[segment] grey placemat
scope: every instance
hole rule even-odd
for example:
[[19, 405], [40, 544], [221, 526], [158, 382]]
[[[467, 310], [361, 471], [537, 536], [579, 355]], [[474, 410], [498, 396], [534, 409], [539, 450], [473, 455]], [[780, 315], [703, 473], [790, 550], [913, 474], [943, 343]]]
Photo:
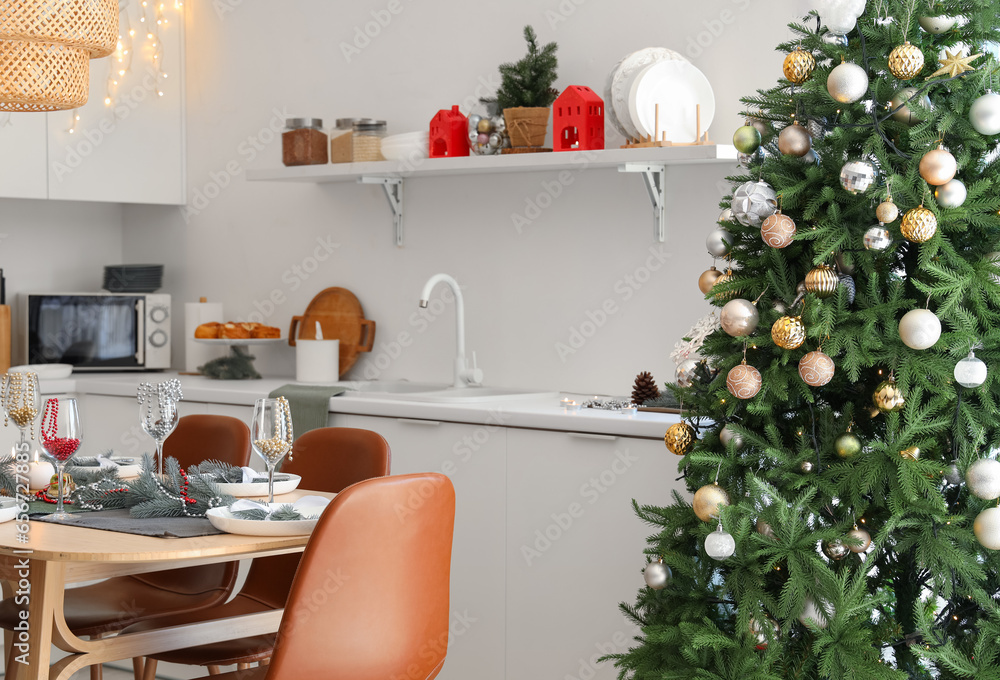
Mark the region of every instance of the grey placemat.
[[55, 519], [50, 516], [30, 517], [34, 521], [46, 522], [162, 538], [185, 538], [220, 534], [225, 533], [211, 525], [208, 519], [183, 517], [155, 518], [139, 519], [131, 517], [127, 509], [114, 509], [79, 514], [70, 519], [63, 520]]

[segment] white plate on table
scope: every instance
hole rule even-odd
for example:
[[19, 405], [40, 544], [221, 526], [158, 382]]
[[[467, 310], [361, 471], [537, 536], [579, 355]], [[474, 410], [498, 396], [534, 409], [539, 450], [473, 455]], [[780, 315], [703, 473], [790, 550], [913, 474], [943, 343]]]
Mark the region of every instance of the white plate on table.
[[680, 143], [689, 143], [697, 140], [697, 105], [701, 107], [701, 128], [702, 134], [709, 128], [714, 118], [715, 110], [714, 92], [708, 80], [700, 70], [688, 61], [659, 61], [648, 66], [636, 77], [631, 86], [628, 104], [629, 114], [633, 123], [641, 136], [653, 136], [656, 131], [656, 106], [659, 105], [659, 140], [665, 134], [665, 140]]
[[16, 518], [19, 512], [19, 504], [16, 498], [4, 498], [0, 500], [0, 523], [10, 521]]
[[[217, 483], [222, 493], [237, 497], [259, 497], [268, 495], [268, 482], [251, 482], [249, 483]], [[287, 480], [279, 481], [274, 481], [274, 494], [277, 495], [287, 493], [296, 489], [301, 481], [301, 477], [290, 473]]]
[[[235, 518], [228, 508], [214, 508], [207, 511], [206, 516], [214, 527], [227, 533], [258, 536], [286, 536], [307, 535], [312, 532], [326, 506], [313, 506], [299, 511], [308, 519], [287, 521], [249, 520]], [[268, 506], [273, 508], [285, 504], [279, 503], [273, 503]]]

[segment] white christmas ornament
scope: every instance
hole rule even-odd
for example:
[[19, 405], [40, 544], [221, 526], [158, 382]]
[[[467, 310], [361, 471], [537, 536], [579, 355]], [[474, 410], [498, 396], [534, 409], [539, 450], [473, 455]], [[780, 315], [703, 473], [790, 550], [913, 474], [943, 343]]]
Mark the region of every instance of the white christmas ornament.
[[864, 13], [866, 0], [816, 0], [813, 6], [830, 32], [836, 35], [845, 35], [855, 28], [857, 19]]
[[869, 80], [867, 73], [863, 68], [855, 64], [846, 62], [838, 65], [830, 73], [827, 80], [827, 89], [833, 99], [841, 103], [853, 103], [864, 97], [868, 90]]
[[965, 477], [968, 488], [977, 497], [986, 500], [992, 500], [1000, 498], [1000, 462], [989, 458], [978, 460], [971, 464], [967, 470]]
[[936, 16], [918, 17], [918, 24], [928, 33], [937, 34], [943, 33], [953, 28], [956, 24], [956, 17], [943, 16]]
[[992, 550], [1000, 550], [1000, 508], [995, 507], [991, 507], [982, 511], [975, 520], [973, 528], [976, 537], [985, 548]]
[[806, 597], [803, 611], [798, 619], [805, 625], [814, 625], [819, 628], [826, 628], [833, 613], [832, 607], [824, 601], [822, 609], [817, 604], [812, 598]]
[[988, 373], [987, 364], [975, 356], [973, 351], [970, 351], [969, 355], [957, 362], [954, 371], [955, 380], [964, 387], [972, 388], [982, 385], [985, 381]]
[[677, 342], [670, 356], [675, 364], [680, 364], [698, 352], [707, 337], [720, 328], [720, 321], [714, 312], [700, 318], [684, 337], [690, 339]]
[[983, 135], [990, 136], [1000, 133], [1000, 94], [988, 92], [975, 100], [970, 108], [969, 119], [976, 131]]
[[762, 181], [756, 182], [750, 181], [743, 184], [736, 189], [732, 199], [732, 206], [733, 215], [739, 223], [745, 226], [760, 227], [763, 221], [778, 210], [776, 191], [767, 183]]
[[946, 208], [955, 208], [961, 206], [965, 201], [967, 197], [967, 191], [966, 187], [962, 181], [957, 179], [953, 179], [943, 185], [936, 187], [934, 194], [939, 206]]
[[924, 350], [929, 348], [937, 342], [941, 335], [942, 330], [941, 323], [934, 313], [927, 309], [915, 309], [905, 314], [899, 322], [899, 333], [902, 340], [908, 347], [918, 350]]
[[705, 542], [705, 549], [707, 554], [714, 559], [719, 560], [724, 560], [732, 556], [735, 552], [735, 540], [732, 535], [725, 531], [720, 523], [717, 530], [707, 536]]

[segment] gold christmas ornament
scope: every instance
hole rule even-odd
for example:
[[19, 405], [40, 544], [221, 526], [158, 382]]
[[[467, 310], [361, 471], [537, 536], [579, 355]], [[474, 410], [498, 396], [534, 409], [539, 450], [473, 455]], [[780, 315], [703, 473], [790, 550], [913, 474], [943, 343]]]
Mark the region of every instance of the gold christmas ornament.
[[[730, 300], [734, 298], [739, 291], [735, 290], [729, 290], [731, 291], [719, 292], [714, 295], [714, 300]], [[718, 278], [715, 283], [716, 285], [729, 282], [735, 278], [731, 269], [727, 269], [725, 273]]]
[[853, 540], [851, 545], [849, 547], [851, 551], [857, 554], [865, 552], [870, 546], [872, 542], [871, 535], [865, 530], [855, 526], [852, 531], [848, 532], [847, 536]]
[[745, 359], [740, 364], [731, 369], [727, 375], [726, 385], [729, 392], [735, 397], [741, 399], [749, 399], [755, 396], [761, 388], [762, 384], [762, 377], [759, 371], [755, 367], [747, 365]]
[[908, 240], [915, 243], [922, 243], [927, 241], [935, 234], [937, 227], [937, 219], [933, 212], [924, 208], [922, 204], [917, 208], [911, 209], [904, 214], [900, 227], [902, 235]]
[[908, 460], [915, 461], [919, 459], [920, 455], [920, 449], [917, 447], [909, 447], [904, 449], [899, 452], [901, 457]]
[[876, 217], [881, 224], [888, 224], [895, 221], [899, 215], [899, 209], [892, 201], [891, 197], [889, 197], [876, 208]]
[[720, 277], [724, 275], [714, 266], [711, 267], [700, 275], [698, 283], [699, 288], [703, 294], [707, 295], [711, 290]]
[[829, 297], [835, 294], [839, 283], [839, 277], [834, 269], [824, 264], [820, 264], [806, 274], [805, 281], [805, 285], [807, 292], [813, 293], [817, 298], [824, 299]]
[[907, 41], [893, 49], [890, 54], [888, 62], [888, 66], [890, 71], [897, 79], [906, 80], [913, 78], [920, 73], [924, 66], [924, 56], [921, 50]]
[[783, 316], [774, 323], [771, 330], [771, 334], [773, 342], [783, 349], [790, 350], [800, 347], [806, 339], [806, 330], [800, 317]]
[[905, 403], [905, 398], [902, 392], [893, 379], [891, 378], [882, 382], [877, 386], [873, 396], [873, 402], [880, 412], [884, 413], [903, 410]]
[[805, 156], [811, 149], [811, 136], [808, 130], [797, 122], [787, 126], [779, 133], [778, 140], [778, 146], [779, 152], [785, 155], [797, 157]]
[[848, 431], [841, 435], [835, 440], [834, 447], [837, 454], [840, 458], [848, 459], [852, 458], [860, 452], [862, 448], [862, 444], [859, 438], [851, 432], [849, 427]]
[[773, 248], [782, 249], [793, 243], [796, 232], [796, 224], [791, 218], [783, 214], [779, 210], [763, 221], [761, 228], [761, 237], [765, 244]]
[[929, 184], [933, 186], [941, 186], [951, 181], [957, 172], [957, 162], [954, 156], [940, 145], [939, 147], [924, 154], [919, 164], [919, 172], [922, 178]]
[[971, 66], [971, 62], [984, 55], [980, 54], [982, 53], [969, 56], [963, 56], [962, 50], [956, 47], [954, 54], [947, 48], [944, 50], [946, 57], [938, 60], [942, 67], [930, 75], [927, 79], [933, 78], [939, 75], [947, 75], [952, 78], [956, 77], [964, 72], [976, 70]]
[[726, 491], [716, 483], [701, 487], [695, 493], [693, 499], [693, 509], [697, 517], [703, 521], [707, 522], [718, 519], [720, 508], [730, 505], [730, 500]]
[[833, 378], [835, 371], [835, 364], [831, 357], [819, 350], [805, 354], [799, 361], [798, 370], [800, 377], [805, 383], [813, 387], [820, 387], [829, 383]]
[[811, 77], [816, 65], [815, 59], [811, 53], [800, 48], [797, 48], [787, 55], [783, 63], [783, 74], [785, 78], [794, 84], [802, 84]]
[[696, 437], [695, 429], [685, 421], [671, 425], [668, 429], [664, 438], [665, 444], [669, 451], [677, 455], [682, 456], [690, 452], [693, 448]]

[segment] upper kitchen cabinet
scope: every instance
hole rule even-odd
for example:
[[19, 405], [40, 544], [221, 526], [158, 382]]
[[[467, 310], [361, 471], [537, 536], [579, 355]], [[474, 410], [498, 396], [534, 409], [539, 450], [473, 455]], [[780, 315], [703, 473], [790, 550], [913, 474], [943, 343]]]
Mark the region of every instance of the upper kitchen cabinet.
[[0, 163], [0, 197], [43, 199], [47, 197], [46, 141], [47, 129], [45, 114], [29, 113], [0, 113]]
[[[69, 112], [48, 113], [48, 197], [53, 199], [152, 204], [183, 204], [185, 200], [184, 60], [184, 12], [173, 1], [161, 4], [128, 0], [126, 13], [122, 13], [121, 32], [123, 37], [133, 31], [130, 54], [120, 50], [108, 58], [91, 61], [89, 102], [77, 111], [78, 120]], [[154, 64], [155, 54], [159, 54], [159, 73]]]

